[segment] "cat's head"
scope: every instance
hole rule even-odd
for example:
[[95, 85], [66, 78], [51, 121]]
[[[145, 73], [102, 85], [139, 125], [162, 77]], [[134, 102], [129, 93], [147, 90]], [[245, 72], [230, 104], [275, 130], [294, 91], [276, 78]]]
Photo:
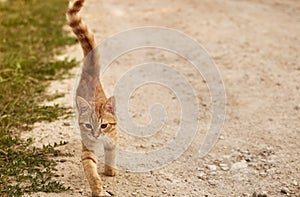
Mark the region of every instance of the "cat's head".
[[79, 114], [78, 119], [79, 126], [82, 134], [86, 136], [91, 140], [95, 141], [100, 140], [100, 138], [111, 132], [116, 129], [115, 103], [115, 101], [114, 97], [110, 97], [103, 105], [97, 107], [97, 111], [96, 112], [95, 107], [93, 107], [83, 98], [79, 96], [77, 96], [76, 100], [77, 104], [78, 114]]

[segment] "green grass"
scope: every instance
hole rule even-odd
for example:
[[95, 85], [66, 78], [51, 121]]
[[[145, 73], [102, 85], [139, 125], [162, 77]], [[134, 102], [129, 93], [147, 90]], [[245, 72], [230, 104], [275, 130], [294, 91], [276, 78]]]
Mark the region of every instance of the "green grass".
[[55, 170], [55, 164], [53, 157], [64, 154], [56, 150], [56, 146], [65, 145], [65, 141], [52, 146], [48, 145], [41, 149], [36, 148], [29, 146], [32, 140], [23, 141], [17, 136], [22, 135], [22, 131], [30, 130], [35, 122], [42, 121], [52, 121], [71, 112], [70, 110], [59, 106], [41, 106], [40, 102], [54, 98], [44, 95], [45, 89], [51, 80], [60, 78], [69, 71], [68, 70], [76, 65], [76, 62], [67, 60], [61, 61], [53, 61], [59, 47], [74, 44], [75, 40], [69, 37], [62, 31], [62, 27], [65, 23], [65, 12], [67, 5], [67, 1], [61, 0], [7, 0], [9, 1], [0, 3], [0, 196], [19, 196], [27, 192], [35, 192], [39, 191], [50, 192], [57, 192], [64, 191], [68, 189], [60, 183], [52, 180]]

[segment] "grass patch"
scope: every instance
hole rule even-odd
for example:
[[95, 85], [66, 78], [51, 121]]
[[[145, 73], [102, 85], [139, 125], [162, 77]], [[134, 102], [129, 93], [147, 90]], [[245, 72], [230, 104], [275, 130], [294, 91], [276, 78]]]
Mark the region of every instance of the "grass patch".
[[52, 61], [57, 48], [76, 43], [75, 39], [69, 37], [62, 31], [62, 27], [65, 23], [65, 12], [67, 5], [67, 1], [57, 0], [49, 0], [45, 1], [37, 0], [19, 0], [9, 1], [0, 3], [0, 117], [0, 196], [19, 196], [27, 192], [35, 192], [39, 191], [50, 192], [57, 192], [64, 191], [68, 189], [60, 183], [53, 181], [55, 162], [50, 158], [63, 154], [54, 149], [58, 146], [65, 145], [65, 141], [52, 146], [48, 145], [41, 149], [29, 147], [32, 140], [22, 141], [17, 137], [22, 131], [31, 129], [33, 124], [38, 121], [52, 121], [70, 112], [70, 110], [59, 106], [42, 106], [38, 104], [47, 99], [53, 99], [46, 96], [43, 93], [50, 81], [63, 76], [68, 70], [76, 65], [76, 62], [67, 60], [59, 61]]

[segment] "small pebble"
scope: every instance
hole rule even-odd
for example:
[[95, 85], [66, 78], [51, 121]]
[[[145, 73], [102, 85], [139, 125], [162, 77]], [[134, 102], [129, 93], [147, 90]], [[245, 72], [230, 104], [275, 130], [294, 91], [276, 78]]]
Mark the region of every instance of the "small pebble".
[[286, 187], [282, 187], [281, 189], [281, 193], [286, 194], [287, 194], [291, 193], [289, 189]]
[[298, 182], [295, 180], [294, 179], [293, 184], [294, 186], [298, 186]]
[[244, 159], [246, 162], [250, 162], [251, 160], [251, 156], [250, 155], [246, 155]]
[[217, 185], [218, 182], [215, 180], [210, 180], [207, 182], [211, 185]]
[[261, 172], [258, 174], [262, 177], [267, 177], [268, 174], [265, 172]]
[[256, 194], [258, 193], [254, 192], [252, 195], [252, 197], [267, 197], [267, 194], [263, 193]]
[[222, 170], [225, 171], [229, 170], [229, 168], [227, 164], [221, 163], [219, 165]]
[[198, 176], [197, 177], [202, 180], [206, 180], [207, 178], [206, 174], [204, 172], [200, 172]]
[[72, 125], [68, 122], [63, 122], [63, 126], [69, 126]]
[[216, 171], [217, 170], [217, 166], [215, 165], [207, 165], [207, 168], [212, 171]]
[[245, 162], [247, 161], [243, 161], [235, 163], [231, 166], [231, 170], [233, 171], [243, 169], [248, 167], [247, 163]]

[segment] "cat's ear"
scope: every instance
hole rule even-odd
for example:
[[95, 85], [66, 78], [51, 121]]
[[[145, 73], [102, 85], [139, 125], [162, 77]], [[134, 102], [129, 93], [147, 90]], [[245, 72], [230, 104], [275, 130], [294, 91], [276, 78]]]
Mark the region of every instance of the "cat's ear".
[[105, 104], [104, 107], [105, 110], [110, 113], [114, 115], [115, 115], [115, 97], [113, 96], [109, 98], [108, 99]]
[[78, 112], [79, 110], [79, 114], [85, 114], [89, 109], [90, 111], [91, 107], [87, 101], [83, 98], [79, 96], [76, 97]]

